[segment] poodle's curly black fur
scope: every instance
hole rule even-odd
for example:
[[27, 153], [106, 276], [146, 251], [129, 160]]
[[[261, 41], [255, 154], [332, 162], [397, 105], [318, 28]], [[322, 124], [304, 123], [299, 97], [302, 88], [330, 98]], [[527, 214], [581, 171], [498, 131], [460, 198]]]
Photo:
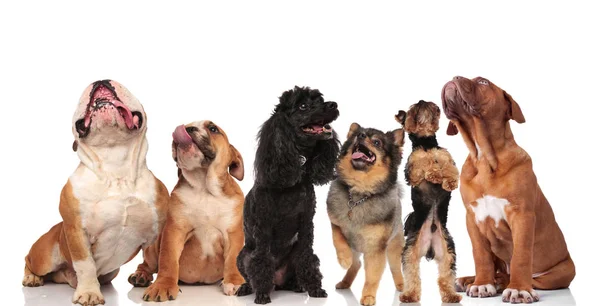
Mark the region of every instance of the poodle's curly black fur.
[[255, 162], [255, 184], [246, 197], [244, 208], [244, 223], [245, 245], [237, 259], [237, 266], [247, 282], [238, 290], [238, 296], [247, 295], [256, 292], [255, 304], [265, 304], [270, 302], [270, 292], [274, 284], [276, 289], [300, 292], [307, 291], [310, 297], [326, 297], [327, 295], [321, 284], [322, 276], [319, 270], [319, 260], [313, 250], [314, 230], [313, 221], [316, 205], [314, 186], [328, 183], [334, 177], [334, 168], [340, 145], [335, 132], [328, 125], [340, 115], [335, 102], [325, 102], [319, 90], [303, 87], [296, 87], [283, 93], [272, 115], [262, 126], [258, 136], [258, 146]]

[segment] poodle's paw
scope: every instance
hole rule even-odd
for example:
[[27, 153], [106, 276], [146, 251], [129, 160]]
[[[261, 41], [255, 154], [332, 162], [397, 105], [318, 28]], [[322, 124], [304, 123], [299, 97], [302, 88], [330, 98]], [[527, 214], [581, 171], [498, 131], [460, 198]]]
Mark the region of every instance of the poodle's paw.
[[458, 181], [453, 179], [452, 180], [445, 179], [442, 183], [442, 188], [447, 191], [452, 191], [458, 188]]
[[179, 292], [179, 286], [176, 284], [155, 282], [155, 283], [149, 286], [145, 291], [143, 297], [143, 301], [151, 301], [162, 302], [170, 300], [175, 300]]
[[325, 290], [320, 288], [318, 289], [309, 291], [308, 293], [310, 297], [319, 298], [325, 298], [328, 296]]
[[241, 285], [235, 285], [231, 283], [223, 283], [222, 286], [224, 295], [231, 296], [236, 295], [236, 294], [239, 289]]
[[347, 289], [351, 287], [351, 284], [348, 283], [343, 281], [340, 281], [340, 282], [336, 284], [335, 288], [338, 289]]
[[479, 285], [471, 284], [473, 285], [468, 286], [466, 292], [467, 296], [474, 297], [484, 298], [488, 297], [492, 297], [496, 295], [497, 293], [495, 286], [496, 285], [490, 284]]
[[271, 303], [271, 300], [269, 294], [264, 294], [257, 293], [254, 302], [256, 304], [266, 304]]
[[102, 294], [101, 294], [99, 286], [95, 288], [90, 288], [81, 286], [76, 289], [72, 300], [73, 304], [78, 304], [86, 306], [91, 306], [104, 304], [105, 302]]
[[361, 297], [360, 304], [366, 306], [371, 306], [376, 304], [376, 299], [375, 297], [370, 295], [366, 295], [366, 296]]
[[152, 274], [148, 274], [148, 273], [142, 270], [137, 270], [137, 271], [129, 276], [128, 281], [129, 283], [135, 287], [148, 287], [152, 282], [153, 278]]
[[249, 295], [253, 293], [253, 289], [251, 287], [249, 283], [243, 283], [238, 289], [236, 294], [238, 295], [236, 296], [245, 296]]
[[458, 292], [466, 292], [469, 286], [474, 283], [475, 277], [473, 276], [469, 276], [467, 277], [461, 277], [456, 279], [455, 282], [455, 290]]
[[461, 301], [462, 297], [460, 294], [454, 293], [447, 293], [442, 296], [442, 302], [445, 303], [458, 303]]
[[536, 291], [531, 288], [517, 289], [511, 288], [510, 284], [507, 289], [505, 289], [502, 295], [502, 302], [509, 302], [513, 304], [522, 303], [531, 303], [539, 301], [539, 296]]
[[44, 284], [44, 280], [43, 278], [33, 274], [28, 274], [24, 276], [22, 281], [22, 285], [26, 287], [36, 287], [43, 286]]
[[420, 301], [420, 295], [416, 292], [407, 292], [400, 295], [400, 301], [403, 303], [416, 303]]
[[425, 179], [430, 182], [434, 184], [442, 184], [443, 180], [441, 169], [433, 168], [435, 169], [431, 169], [425, 173]]

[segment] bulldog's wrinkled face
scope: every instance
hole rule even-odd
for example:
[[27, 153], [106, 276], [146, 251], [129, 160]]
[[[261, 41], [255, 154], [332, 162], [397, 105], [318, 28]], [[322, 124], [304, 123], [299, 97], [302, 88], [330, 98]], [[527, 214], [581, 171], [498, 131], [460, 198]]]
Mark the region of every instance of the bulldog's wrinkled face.
[[243, 159], [237, 149], [230, 144], [227, 136], [223, 130], [211, 121], [206, 120], [204, 121], [198, 121], [185, 125], [178, 126], [173, 133], [172, 153], [173, 157], [177, 164], [178, 168], [191, 171], [199, 169], [206, 169], [214, 163], [217, 163], [229, 168], [229, 173], [238, 180], [242, 180], [244, 175]]
[[518, 105], [509, 94], [488, 80], [482, 77], [477, 77], [472, 79], [456, 76], [443, 87], [442, 94], [442, 101], [443, 109], [448, 119], [461, 122], [466, 122], [474, 118], [478, 118], [488, 122], [505, 122], [512, 118], [520, 123], [526, 122]]
[[97, 146], [108, 146], [127, 141], [139, 134], [146, 122], [146, 115], [140, 102], [122, 85], [115, 81], [109, 80], [101, 80], [95, 82], [87, 87], [82, 95], [77, 109], [73, 118], [73, 131], [76, 141], [83, 142], [88, 145]]

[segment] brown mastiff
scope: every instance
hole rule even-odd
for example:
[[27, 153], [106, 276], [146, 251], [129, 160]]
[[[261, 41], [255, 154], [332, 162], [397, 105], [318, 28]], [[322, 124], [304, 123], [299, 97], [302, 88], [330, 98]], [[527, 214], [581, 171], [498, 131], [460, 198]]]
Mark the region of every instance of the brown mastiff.
[[538, 301], [540, 296], [533, 289], [556, 289], [568, 287], [575, 275], [575, 267], [567, 249], [567, 245], [549, 204], [538, 184], [533, 170], [531, 157], [515, 143], [509, 122], [510, 118], [522, 124], [526, 121], [519, 106], [509, 94], [483, 77], [469, 79], [457, 76], [445, 85], [442, 91], [443, 110], [450, 121], [447, 131], [449, 135], [461, 134], [470, 152], [463, 166], [460, 178], [460, 190], [467, 213], [467, 226], [473, 249], [476, 273], [475, 277], [465, 277], [457, 280], [457, 287], [473, 297], [487, 297], [496, 295], [497, 290], [503, 290], [502, 298], [504, 302], [520, 303]]

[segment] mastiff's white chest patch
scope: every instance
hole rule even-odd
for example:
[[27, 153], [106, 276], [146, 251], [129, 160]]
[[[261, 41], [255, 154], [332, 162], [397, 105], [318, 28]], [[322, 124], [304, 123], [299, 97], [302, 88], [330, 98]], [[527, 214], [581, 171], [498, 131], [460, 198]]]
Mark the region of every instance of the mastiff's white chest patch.
[[501, 220], [506, 220], [506, 214], [504, 208], [510, 203], [505, 199], [499, 198], [489, 195], [485, 195], [481, 198], [476, 200], [477, 206], [471, 205], [471, 209], [475, 214], [475, 218], [477, 223], [485, 221], [488, 217], [492, 218], [495, 222], [497, 228]]

